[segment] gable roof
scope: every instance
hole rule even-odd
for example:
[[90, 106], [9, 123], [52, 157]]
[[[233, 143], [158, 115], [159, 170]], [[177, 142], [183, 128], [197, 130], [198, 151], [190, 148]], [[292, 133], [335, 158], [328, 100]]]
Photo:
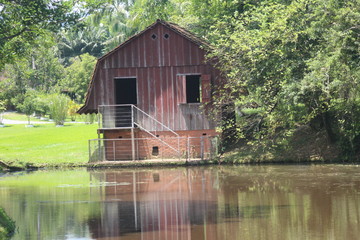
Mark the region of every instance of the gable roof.
[[142, 35], [144, 33], [154, 28], [159, 24], [160, 24], [170, 29], [189, 40], [199, 46], [204, 47], [210, 48], [210, 46], [207, 42], [185, 29], [174, 23], [167, 22], [159, 19], [158, 20], [143, 30], [136, 34], [130, 37], [125, 41], [98, 59], [98, 62], [102, 60], [126, 45], [130, 42]]
[[192, 33], [176, 24], [168, 22], [158, 19], [158, 20], [143, 30], [136, 34], [130, 37], [125, 41], [98, 59], [93, 72], [87, 91], [85, 103], [77, 112], [81, 114], [84, 113], [91, 113], [98, 112], [94, 110], [86, 109], [88, 105], [89, 101], [89, 97], [92, 89], [95, 77], [99, 64], [105, 59], [110, 56], [118, 50], [122, 48], [135, 39], [139, 37], [146, 32], [154, 28], [160, 24], [166, 27], [182, 36], [200, 47], [202, 47], [210, 49], [210, 45], [205, 41]]

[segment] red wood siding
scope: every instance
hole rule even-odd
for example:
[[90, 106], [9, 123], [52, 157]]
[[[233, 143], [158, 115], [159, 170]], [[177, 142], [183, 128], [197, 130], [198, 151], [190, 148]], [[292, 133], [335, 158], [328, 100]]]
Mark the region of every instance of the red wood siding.
[[[206, 76], [206, 84], [202, 87], [206, 87], [206, 94], [204, 91], [202, 98], [210, 96], [209, 87], [217, 82], [217, 71], [210, 65], [204, 62], [206, 52], [193, 42], [164, 25], [159, 23], [136, 37], [105, 57], [99, 60], [95, 73], [91, 90], [88, 96], [87, 109], [97, 109], [97, 105], [108, 105], [115, 104], [114, 87], [114, 78], [125, 77], [135, 77], [137, 80], [137, 106], [144, 111], [157, 119], [174, 130], [190, 130], [188, 122], [179, 106], [186, 102], [186, 86], [184, 75], [199, 75]], [[196, 125], [199, 127], [214, 128], [214, 125], [204, 116], [196, 116], [197, 122], [203, 118], [203, 122]], [[168, 34], [169, 38], [165, 39], [163, 34]], [[156, 34], [156, 39], [152, 39], [152, 34]], [[191, 111], [195, 111], [193, 107]]]

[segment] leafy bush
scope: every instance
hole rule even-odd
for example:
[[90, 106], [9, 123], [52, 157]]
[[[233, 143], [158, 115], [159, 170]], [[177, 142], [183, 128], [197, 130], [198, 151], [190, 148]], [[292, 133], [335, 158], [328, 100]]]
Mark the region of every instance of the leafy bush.
[[3, 119], [3, 113], [6, 109], [5, 104], [5, 102], [0, 100], [0, 125], [4, 124], [2, 123]]
[[6, 213], [1, 207], [0, 210], [0, 239], [6, 239], [10, 237], [15, 231], [16, 228], [15, 223]]
[[66, 119], [68, 112], [68, 108], [70, 100], [68, 97], [62, 94], [51, 94], [49, 98], [49, 108], [51, 117], [54, 121], [56, 125], [63, 125]]
[[30, 115], [32, 115], [35, 111], [36, 108], [34, 98], [35, 100], [35, 95], [31, 92], [30, 91], [26, 93], [24, 100], [21, 104], [18, 105], [18, 109], [19, 108], [21, 112], [25, 113], [28, 118], [28, 123], [30, 126]]
[[82, 105], [78, 104], [75, 102], [71, 100], [69, 103], [68, 110], [68, 115], [70, 116], [71, 120], [71, 121], [75, 121], [77, 116], [80, 115], [77, 112], [77, 111], [81, 106]]
[[85, 119], [86, 124], [93, 124], [96, 120], [97, 114], [86, 114], [86, 121]]
[[39, 94], [34, 100], [35, 110], [35, 114], [38, 116], [44, 116], [49, 113], [49, 96], [45, 94]]

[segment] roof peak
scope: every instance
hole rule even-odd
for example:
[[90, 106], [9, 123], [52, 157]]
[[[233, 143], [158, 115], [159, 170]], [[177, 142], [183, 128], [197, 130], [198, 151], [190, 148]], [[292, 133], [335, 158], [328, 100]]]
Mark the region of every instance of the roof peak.
[[166, 20], [158, 19], [153, 23], [141, 31], [137, 33], [130, 37], [119, 45], [98, 59], [99, 60], [101, 60], [106, 57], [110, 55], [114, 52], [142, 34], [151, 29], [157, 24], [161, 24], [166, 27], [176, 32], [187, 39], [196, 44], [199, 46], [204, 46], [209, 47], [209, 44], [204, 40], [197, 36], [193, 33], [182, 27], [174, 23], [165, 21]]

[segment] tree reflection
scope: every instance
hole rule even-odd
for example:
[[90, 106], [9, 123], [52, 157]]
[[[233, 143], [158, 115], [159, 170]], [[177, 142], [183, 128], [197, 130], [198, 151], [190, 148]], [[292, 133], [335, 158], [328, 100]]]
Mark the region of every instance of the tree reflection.
[[[243, 167], [225, 167], [177, 169], [148, 170], [100, 172], [94, 173], [105, 182], [119, 183], [106, 187], [103, 193], [104, 202], [101, 217], [90, 226], [93, 238], [98, 239], [102, 238], [111, 239], [121, 236], [121, 239], [254, 239], [314, 239], [333, 238], [336, 234], [333, 229], [339, 227], [334, 220], [340, 218], [348, 224], [336, 230], [343, 235], [353, 239], [354, 233], [360, 233], [357, 223], [359, 218], [358, 198], [356, 194], [350, 204], [356, 211], [334, 211], [334, 205], [345, 200], [350, 188], [336, 188], [342, 180], [338, 178], [333, 178], [328, 168], [325, 172], [311, 166], [301, 167], [303, 171], [291, 167], [283, 171], [281, 166], [268, 166], [263, 167], [247, 166]], [[341, 209], [348, 209], [347, 204], [341, 203]], [[359, 188], [352, 185], [353, 192], [358, 192]], [[349, 217], [355, 221], [349, 222]]]
[[353, 166], [326, 165], [312, 166], [292, 166], [271, 165], [267, 166], [224, 166], [158, 169], [126, 169], [94, 171], [90, 170], [48, 171], [17, 175], [0, 179], [0, 204], [15, 222], [19, 229], [13, 239], [97, 239], [101, 240], [122, 239], [197, 239], [287, 239], [357, 239], [360, 234], [360, 174], [359, 167]]

